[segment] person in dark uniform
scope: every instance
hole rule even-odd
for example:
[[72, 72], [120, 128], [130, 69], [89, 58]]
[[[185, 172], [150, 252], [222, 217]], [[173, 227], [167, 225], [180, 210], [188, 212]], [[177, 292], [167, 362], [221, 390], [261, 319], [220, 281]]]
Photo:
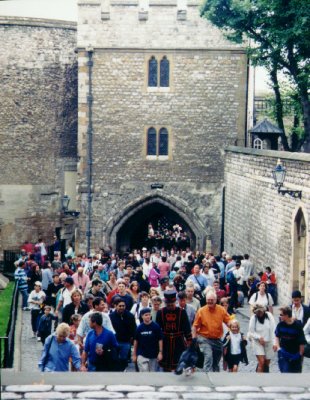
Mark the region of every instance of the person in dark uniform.
[[165, 307], [158, 311], [156, 321], [163, 331], [163, 358], [160, 364], [165, 372], [172, 371], [176, 369], [179, 359], [182, 353], [191, 342], [192, 338], [191, 331], [191, 327], [187, 316], [186, 311], [176, 306], [176, 291], [172, 290], [164, 291], [164, 298], [166, 303]]

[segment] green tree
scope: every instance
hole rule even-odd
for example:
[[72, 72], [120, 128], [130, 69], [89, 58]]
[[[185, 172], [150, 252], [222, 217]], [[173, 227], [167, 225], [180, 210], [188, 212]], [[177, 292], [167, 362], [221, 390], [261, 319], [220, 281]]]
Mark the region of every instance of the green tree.
[[[310, 152], [310, 109], [308, 89], [309, 83], [310, 55], [310, 0], [205, 0], [201, 10], [201, 15], [222, 30], [228, 39], [241, 44], [245, 39], [249, 39], [248, 54], [254, 64], [265, 66], [269, 72], [276, 100], [276, 117], [279, 127], [284, 130], [283, 115], [283, 105], [278, 77], [278, 72], [282, 70], [296, 88], [298, 100], [301, 106], [303, 120], [304, 134], [298, 145], [299, 149], [303, 145], [304, 151]], [[283, 135], [282, 142], [285, 150], [291, 150], [285, 135]]]

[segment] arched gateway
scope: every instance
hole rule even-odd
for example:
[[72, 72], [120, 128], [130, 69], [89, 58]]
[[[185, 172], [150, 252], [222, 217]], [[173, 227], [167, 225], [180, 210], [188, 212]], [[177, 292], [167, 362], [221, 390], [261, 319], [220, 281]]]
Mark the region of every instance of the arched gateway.
[[189, 239], [191, 249], [203, 249], [205, 241], [205, 231], [197, 216], [190, 209], [187, 205], [175, 199], [165, 198], [156, 193], [143, 198], [131, 203], [115, 217], [110, 220], [105, 234], [106, 242], [112, 245], [118, 251], [125, 251], [129, 248], [141, 248], [145, 243], [145, 239], [147, 236], [148, 223], [152, 223], [156, 227], [161, 224], [178, 224], [182, 226], [183, 231], [187, 232]]

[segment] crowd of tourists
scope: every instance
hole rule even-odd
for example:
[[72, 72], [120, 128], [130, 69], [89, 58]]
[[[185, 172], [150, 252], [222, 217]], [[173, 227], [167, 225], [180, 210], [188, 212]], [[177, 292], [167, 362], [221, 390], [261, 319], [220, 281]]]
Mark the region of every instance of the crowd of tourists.
[[[113, 253], [111, 249], [90, 257], [85, 254], [76, 254], [71, 244], [63, 260], [56, 246], [53, 261], [47, 258], [44, 242], [40, 239], [35, 246], [25, 243], [16, 264], [15, 276], [22, 298], [22, 310], [31, 312], [31, 324], [34, 340], [42, 341], [43, 349], [39, 364], [40, 371], [125, 371], [129, 362], [133, 362], [137, 371], [176, 371], [186, 349], [192, 349], [199, 357], [202, 370], [215, 372], [221, 369], [236, 373], [241, 362], [248, 364], [248, 342], [257, 359], [257, 372], [269, 372], [270, 361], [277, 352], [280, 372], [301, 372], [304, 355], [309, 356], [310, 334], [310, 309], [302, 303], [299, 290], [292, 292], [292, 305], [280, 307], [280, 323], [275, 322], [273, 307], [277, 302], [277, 283], [275, 274], [268, 265], [262, 273], [256, 270], [248, 255], [231, 256], [223, 252], [220, 256], [186, 249], [144, 248], [121, 255]], [[249, 303], [251, 312], [248, 332], [241, 332], [235, 311], [244, 305], [245, 300]], [[187, 370], [198, 365], [184, 365]]]

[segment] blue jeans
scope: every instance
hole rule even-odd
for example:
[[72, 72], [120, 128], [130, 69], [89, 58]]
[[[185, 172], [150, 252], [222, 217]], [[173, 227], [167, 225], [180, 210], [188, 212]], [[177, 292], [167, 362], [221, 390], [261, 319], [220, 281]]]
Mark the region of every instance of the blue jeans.
[[283, 356], [279, 350], [278, 355], [278, 365], [281, 373], [301, 373], [302, 371], [302, 359], [301, 357], [295, 360], [291, 360], [288, 358]]
[[88, 363], [87, 368], [88, 372], [92, 372], [96, 371], [96, 366], [93, 364], [88, 360]]
[[120, 370], [123, 371], [127, 368], [128, 364], [129, 357], [130, 357], [129, 353], [131, 348], [131, 344], [130, 343], [122, 342], [118, 342], [119, 346], [119, 353], [118, 357], [119, 357]]
[[24, 308], [28, 306], [28, 293], [27, 289], [21, 289], [23, 290], [19, 290], [22, 296], [22, 308]]

